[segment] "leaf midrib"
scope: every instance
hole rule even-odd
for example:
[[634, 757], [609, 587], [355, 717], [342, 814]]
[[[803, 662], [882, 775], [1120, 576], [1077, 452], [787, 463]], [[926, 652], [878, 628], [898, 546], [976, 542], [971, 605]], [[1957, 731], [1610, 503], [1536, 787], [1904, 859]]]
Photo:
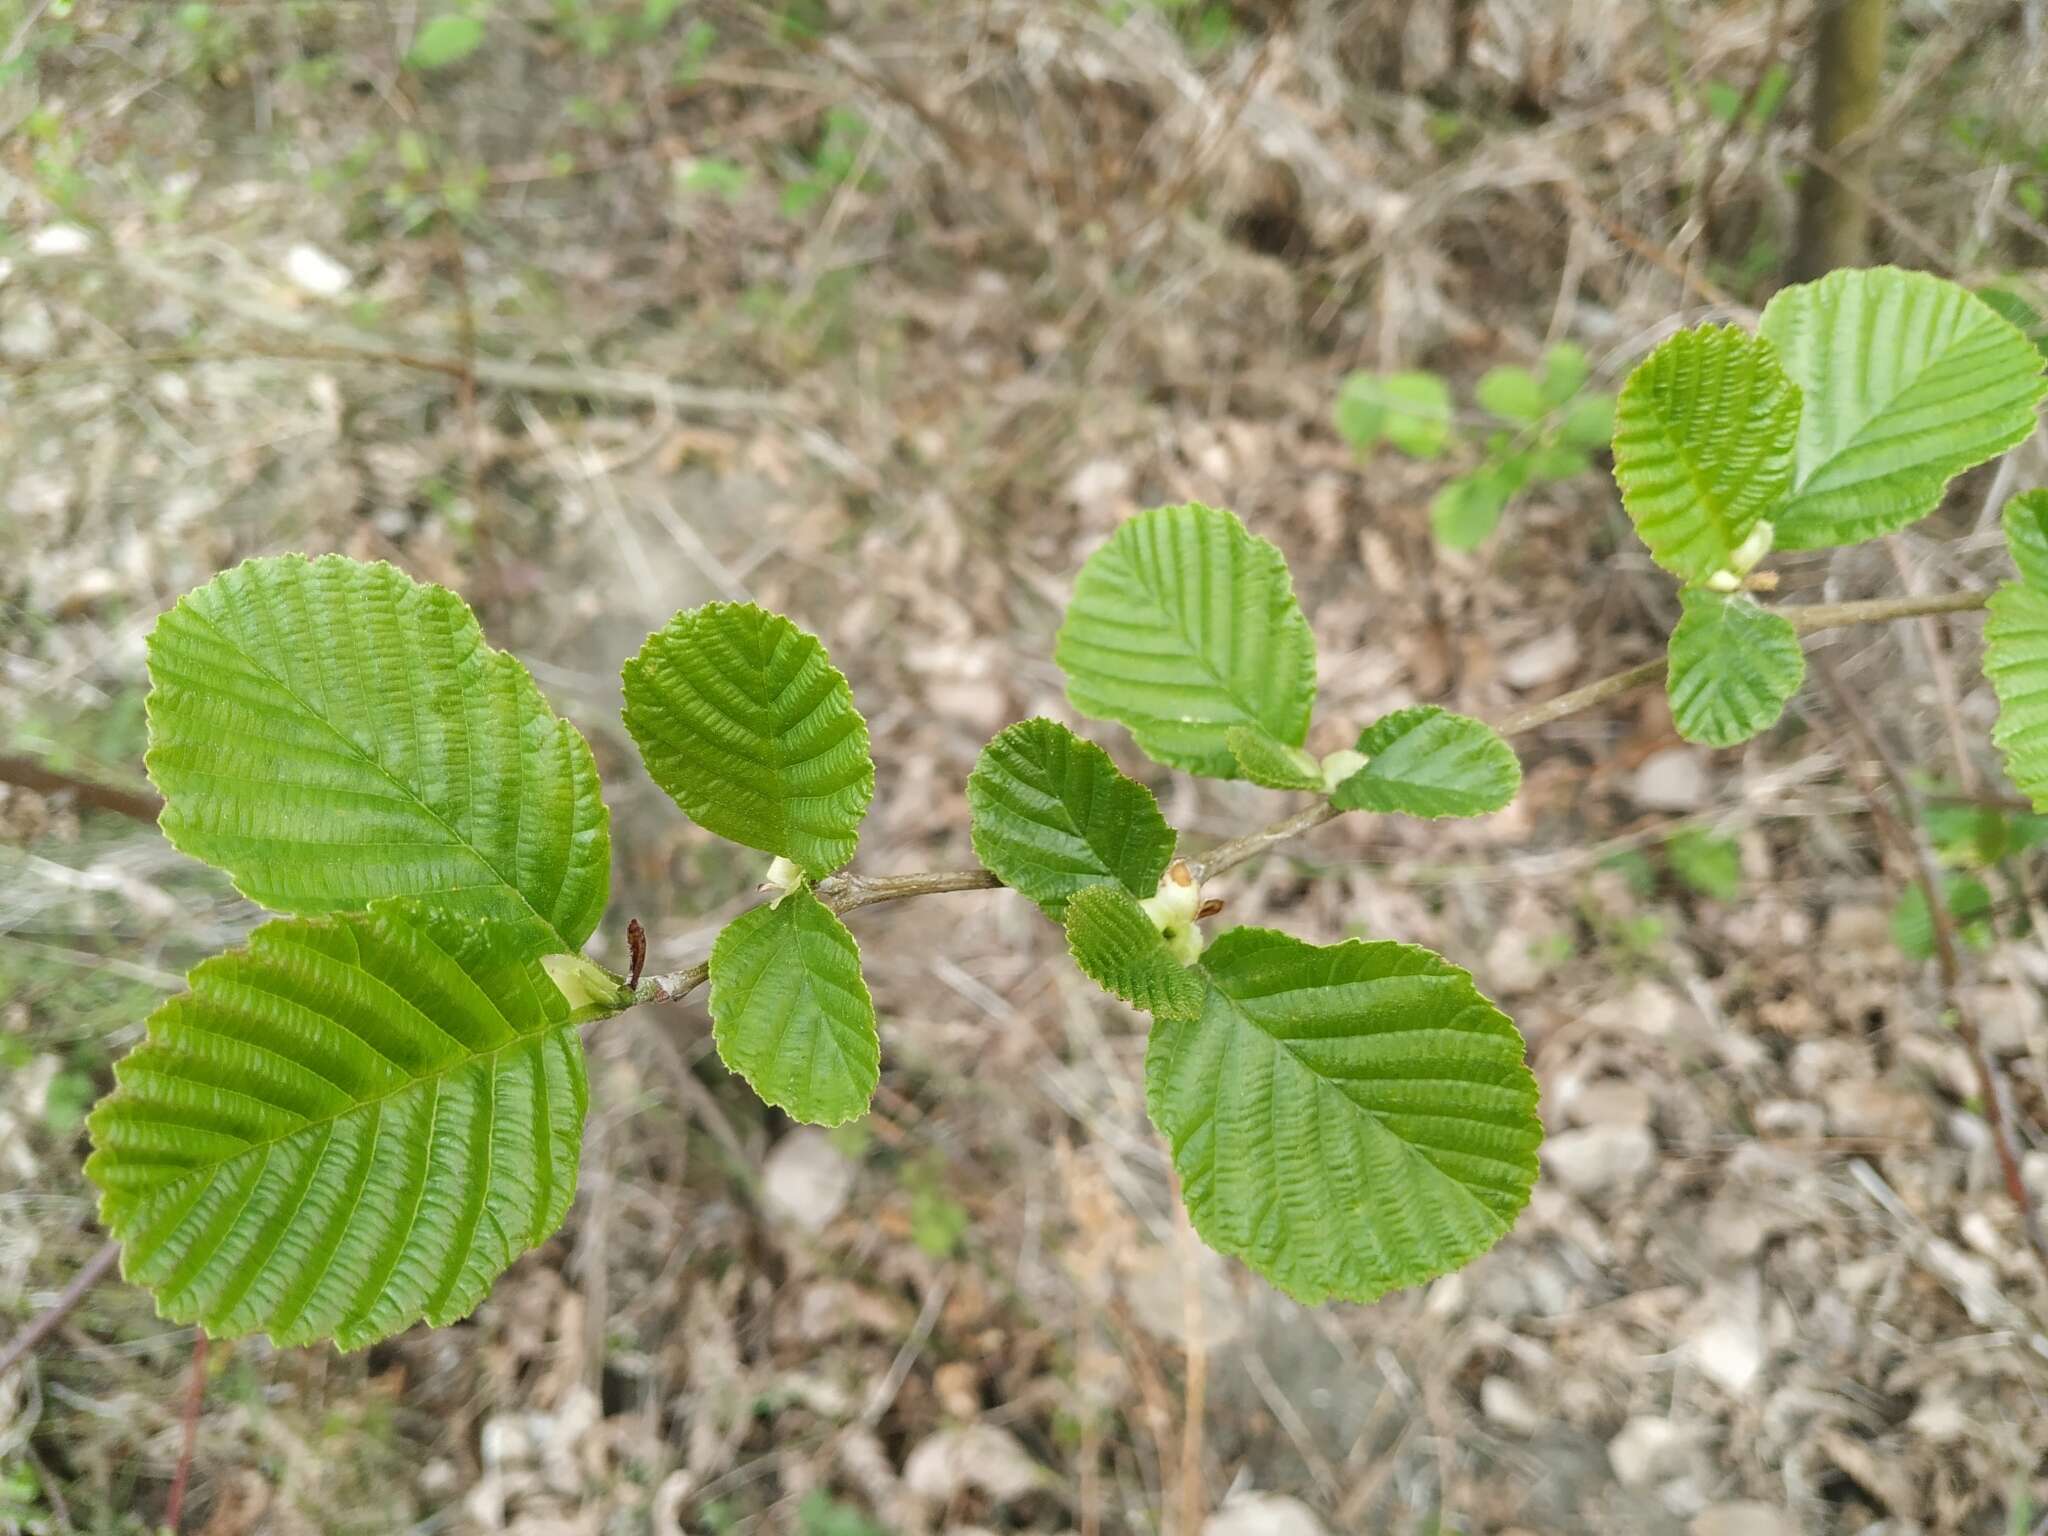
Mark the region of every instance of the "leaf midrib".
[[[1168, 606], [1163, 593], [1148, 580], [1138, 561], [1127, 557], [1126, 562], [1136, 584], [1162, 619], [1162, 625], [1177, 638], [1218, 690], [1244, 714], [1247, 722], [1267, 729], [1265, 717], [1256, 701], [1249, 702], [1239, 694], [1234, 683], [1220, 673], [1195, 636], [1184, 627], [1182, 615]], [[1279, 640], [1286, 626], [1284, 613], [1279, 623], [1269, 631], [1269, 640]], [[1237, 583], [1241, 570], [1235, 558], [1230, 561], [1233, 586]], [[1167, 718], [1158, 722], [1166, 725], [1195, 723]], [[1259, 595], [1270, 609], [1270, 591], [1262, 591]], [[1270, 586], [1271, 569], [1262, 572]], [[1279, 739], [1278, 733], [1268, 729], [1268, 733]]]
[[[1961, 342], [1971, 340], [1987, 328], [1979, 324], [1949, 336], [1942, 352], [1927, 359], [1912, 377], [1855, 421], [1853, 428], [1807, 470], [1799, 470], [1795, 449], [1795, 476], [1791, 494], [1801, 496], [1821, 473], [1857, 449], [1862, 435], [1870, 426], [1892, 410], [1932, 370], [1949, 362]], [[1801, 383], [1802, 407], [1813, 391], [1812, 386]], [[1862, 359], [1867, 363], [1871, 347], [1865, 347]], [[1828, 420], [1823, 412], [1816, 419]]]
[[1497, 1213], [1477, 1197], [1465, 1184], [1438, 1167], [1414, 1144], [1387, 1125], [1378, 1112], [1356, 1102], [1294, 1048], [1294, 1041], [1271, 1032], [1226, 989], [1221, 980], [1211, 975], [1213, 989], [1240, 1022], [1267, 1040], [1323, 1091], [1331, 1093], [1351, 1111], [1371, 1124], [1376, 1132], [1391, 1139], [1411, 1161], [1425, 1171], [1426, 1176], [1450, 1187], [1498, 1231], [1505, 1231], [1511, 1223], [1503, 1222]]
[[[448, 834], [450, 841], [470, 854], [519, 900], [526, 910], [549, 929], [568, 952], [576, 949], [557, 926], [487, 854], [444, 817], [415, 787], [400, 778], [378, 759], [368, 753], [257, 656], [195, 604], [189, 610], [224, 643], [287, 696], [304, 714], [327, 730], [347, 751], [405, 796]], [[407, 698], [416, 704], [409, 689]], [[486, 645], [488, 654], [498, 655]], [[523, 810], [523, 795], [518, 799]], [[524, 788], [523, 764], [521, 782]]]
[[[251, 1142], [222, 1158], [195, 1166], [189, 1172], [150, 1190], [142, 1200], [152, 1207], [166, 1194], [187, 1187], [190, 1181], [204, 1175], [209, 1181], [229, 1166], [260, 1151], [267, 1155], [271, 1150], [295, 1138], [333, 1126], [343, 1118], [375, 1108], [400, 1095], [429, 1084], [441, 1086], [452, 1074], [496, 1057], [509, 1050], [530, 1045], [559, 1030], [577, 1029], [574, 1020], [550, 1021], [539, 1029], [515, 1033], [513, 1038], [483, 1051], [470, 1053], [428, 1071], [413, 1076], [375, 1095], [358, 1099], [327, 1114], [302, 1120], [299, 1124], [276, 1134]], [[279, 1110], [286, 1107], [233, 1089], [223, 1091]]]

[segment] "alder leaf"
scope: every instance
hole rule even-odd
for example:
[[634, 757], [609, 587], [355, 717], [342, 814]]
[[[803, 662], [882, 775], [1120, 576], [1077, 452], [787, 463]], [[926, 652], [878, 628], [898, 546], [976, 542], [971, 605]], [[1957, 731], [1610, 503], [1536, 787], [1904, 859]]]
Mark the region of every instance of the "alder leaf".
[[361, 914], [268, 922], [239, 950], [205, 961], [147, 1023], [147, 1039], [115, 1066], [116, 1089], [92, 1112], [88, 1176], [101, 1188], [100, 1219], [121, 1243], [123, 1276], [154, 1292], [160, 1316], [227, 1338], [264, 1330], [281, 1346], [331, 1338], [349, 1350], [386, 1338], [423, 1319], [439, 1327], [469, 1314], [509, 1263], [555, 1231], [573, 1198], [587, 1097], [575, 1015], [538, 964], [558, 941], [546, 924], [483, 919], [386, 901]]
[[1415, 458], [1432, 459], [1441, 454], [1451, 435], [1452, 405], [1448, 384], [1438, 375], [1412, 370], [1387, 374], [1353, 373], [1343, 381], [1333, 408], [1334, 425], [1356, 452], [1364, 455], [1383, 439], [1403, 453]]
[[1626, 510], [1656, 563], [1686, 581], [1701, 581], [1727, 567], [1761, 520], [1772, 517], [1791, 489], [1801, 405], [1799, 393], [1781, 368], [1769, 343], [1732, 327], [1706, 326], [1674, 334], [1629, 374], [1616, 405], [1613, 436], [1614, 474]]
[[1278, 741], [1256, 727], [1233, 727], [1227, 734], [1227, 740], [1244, 778], [1265, 787], [1282, 790], [1321, 790], [1323, 786], [1322, 769], [1317, 759], [1302, 749]]
[[519, 661], [488, 646], [473, 614], [455, 593], [415, 582], [388, 564], [292, 555], [246, 561], [189, 593], [159, 619], [148, 640], [148, 774], [167, 802], [158, 824], [174, 847], [223, 869], [248, 898], [279, 912], [306, 915], [362, 909], [377, 899], [415, 895], [481, 918], [539, 918], [573, 951], [590, 936], [609, 896], [610, 825], [589, 747], [573, 726], [556, 717]]
[[1670, 638], [1667, 688], [1674, 724], [1683, 739], [1714, 747], [1727, 747], [1748, 740], [1774, 724], [1804, 679], [1804, 659], [1796, 629], [1782, 616], [1764, 609], [1748, 596], [1689, 587], [1681, 592], [1682, 615]]
[[483, 22], [474, 17], [457, 14], [443, 14], [431, 19], [421, 27], [405, 57], [406, 65], [417, 70], [430, 71], [448, 67], [468, 57], [482, 44], [485, 30]]
[[1157, 927], [1127, 890], [1118, 885], [1100, 884], [1077, 892], [1067, 903], [1064, 921], [1070, 952], [1081, 971], [1113, 995], [1159, 1018], [1192, 1018], [1201, 1011], [1205, 984], [1199, 971], [1178, 961]]
[[1983, 667], [1998, 699], [1999, 711], [1992, 735], [2014, 786], [2033, 801], [2036, 811], [2048, 811], [2048, 592], [2029, 585], [2010, 583], [2002, 585], [1988, 603]]
[[1135, 896], [1151, 897], [1171, 858], [1176, 839], [1147, 787], [1121, 773], [1105, 751], [1052, 720], [1037, 718], [1007, 727], [985, 746], [967, 783], [973, 847], [984, 866], [1059, 922], [1066, 900], [1077, 891], [1106, 880], [1118, 882]]
[[1148, 1111], [1169, 1142], [1193, 1226], [1212, 1247], [1240, 1258], [1298, 1300], [1313, 1304], [1332, 1297], [1363, 1301], [1456, 1269], [1496, 1243], [1526, 1203], [1537, 1173], [1537, 1091], [1518, 1032], [1461, 971], [1425, 949], [1387, 941], [1318, 947], [1270, 930], [1243, 928], [1221, 935], [1203, 958], [1208, 985], [1199, 1018], [1155, 1020], [1146, 1063]]
[[1366, 766], [1340, 783], [1330, 797], [1337, 809], [1402, 814], [1430, 819], [1487, 815], [1508, 805], [1520, 787], [1520, 763], [1507, 741], [1485, 723], [1429, 704], [1395, 711], [1368, 726], [1358, 739], [1357, 750], [1368, 758]]
[[714, 603], [679, 612], [624, 664], [624, 720], [652, 777], [697, 824], [734, 842], [792, 860], [813, 878], [822, 878], [851, 859], [875, 783], [867, 730], [845, 678], [832, 666], [822, 642], [784, 617], [750, 604]]
[[858, 945], [839, 918], [808, 889], [799, 888], [730, 922], [716, 939], [711, 956], [709, 1006], [719, 1057], [766, 1102], [807, 1123], [832, 1126], [866, 1114], [879, 1079], [879, 1039], [875, 1011], [861, 972]]
[[2048, 489], [2035, 489], [2011, 496], [2002, 510], [2002, 522], [2009, 550], [2024, 585], [2048, 592]]
[[1279, 550], [1249, 532], [1231, 512], [1193, 504], [1152, 509], [1128, 520], [1085, 562], [1057, 640], [1056, 659], [1067, 678], [1069, 699], [1083, 715], [1125, 723], [1146, 755], [1167, 766], [1223, 779], [1239, 776], [1227, 735], [1232, 726], [1256, 726], [1285, 745], [1298, 746], [1305, 740], [1316, 684], [1313, 640]]
[[2033, 430], [2044, 385], [2041, 355], [2018, 328], [1964, 288], [1930, 274], [1885, 267], [1842, 271], [1777, 292], [1760, 317], [1760, 332], [1775, 346], [1781, 365], [1803, 392], [1793, 496], [1775, 519], [1779, 548], [1802, 549], [1856, 543], [1905, 526], [1937, 508], [1950, 479], [2016, 445]]

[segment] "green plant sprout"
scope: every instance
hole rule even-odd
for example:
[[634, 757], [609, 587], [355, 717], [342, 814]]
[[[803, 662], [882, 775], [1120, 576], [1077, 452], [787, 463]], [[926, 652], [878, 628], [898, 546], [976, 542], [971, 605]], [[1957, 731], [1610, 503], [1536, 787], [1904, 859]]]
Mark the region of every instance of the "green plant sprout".
[[[1392, 709], [1322, 756], [1307, 750], [1316, 697], [1315, 643], [1281, 552], [1224, 510], [1187, 504], [1144, 511], [1121, 526], [1081, 567], [1055, 648], [1075, 712], [1115, 723], [1161, 768], [1301, 793], [1306, 807], [1211, 849], [1187, 849], [1148, 789], [1061, 722], [1027, 719], [989, 741], [966, 784], [978, 868], [876, 876], [850, 869], [877, 775], [853, 689], [812, 633], [753, 604], [715, 603], [676, 614], [624, 665], [624, 722], [652, 779], [699, 825], [761, 856], [769, 897], [725, 926], [705, 961], [669, 975], [620, 974], [583, 955], [610, 892], [611, 829], [590, 747], [452, 592], [340, 556], [251, 559], [184, 596], [149, 636], [148, 772], [164, 796], [164, 835], [281, 916], [191, 972], [188, 991], [159, 1007], [89, 1121], [101, 1216], [163, 1316], [217, 1333], [360, 1347], [414, 1324], [464, 1317], [512, 1260], [555, 1230], [573, 1198], [587, 1096], [580, 1030], [633, 1007], [707, 990], [715, 1044], [724, 1063], [791, 1118], [833, 1126], [864, 1114], [878, 1084], [883, 1041], [847, 914], [878, 902], [1007, 886], [1060, 927], [1079, 970], [1151, 1018], [1144, 1089], [1197, 1233], [1301, 1300], [1366, 1300], [1462, 1267], [1510, 1230], [1538, 1175], [1537, 1086], [1515, 1027], [1450, 960], [1390, 936], [1328, 944], [1261, 927], [1211, 933], [1211, 881], [1343, 813], [1468, 818], [1508, 805], [1522, 776], [1506, 737], [1599, 705], [1665, 670], [1638, 666], [1489, 725], [1430, 705]], [[2023, 439], [2044, 389], [2039, 353], [1983, 301], [1938, 278], [1879, 268], [1784, 291], [1752, 335], [1721, 326], [1679, 333], [1643, 360], [1620, 393], [1613, 444], [1622, 502], [1655, 559], [1684, 584], [1667, 680], [1680, 731], [1722, 745], [1766, 729], [1800, 682], [1802, 633], [1985, 605], [1983, 592], [1766, 609], [1748, 588], [1767, 553], [1870, 539], [1933, 511], [1951, 478]], [[2048, 491], [2005, 508], [2019, 578], [1991, 597], [1985, 664], [2001, 703], [1996, 735], [2015, 785], [2048, 809]], [[1725, 898], [1740, 876], [1732, 845], [1703, 837], [1671, 845], [1673, 868], [1697, 889]], [[1495, 404], [1567, 403], [1540, 380], [1490, 388]], [[1971, 825], [1979, 861], [2009, 852], [2017, 833]], [[1429, 426], [1387, 411], [1384, 429], [1426, 440]]]
[[1614, 398], [1588, 386], [1591, 369], [1582, 349], [1562, 342], [1545, 351], [1540, 373], [1508, 364], [1488, 370], [1474, 387], [1477, 405], [1504, 425], [1470, 441], [1459, 434], [1449, 384], [1430, 372], [1353, 373], [1344, 380], [1332, 410], [1337, 431], [1363, 459], [1384, 443], [1411, 457], [1431, 460], [1450, 452], [1478, 462], [1447, 481], [1430, 504], [1433, 534], [1445, 548], [1470, 551], [1492, 534], [1511, 500], [1531, 484], [1571, 478], [1593, 467], [1592, 454], [1606, 447], [1612, 431]]

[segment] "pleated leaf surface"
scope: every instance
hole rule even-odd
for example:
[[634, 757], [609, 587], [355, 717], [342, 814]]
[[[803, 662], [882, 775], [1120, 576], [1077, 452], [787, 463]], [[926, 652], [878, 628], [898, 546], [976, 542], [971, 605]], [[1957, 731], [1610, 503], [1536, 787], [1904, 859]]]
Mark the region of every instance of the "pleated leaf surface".
[[1322, 948], [1270, 930], [1243, 928], [1221, 935], [1202, 959], [1209, 984], [1199, 1017], [1155, 1019], [1147, 1053], [1147, 1109], [1169, 1142], [1192, 1221], [1199, 1235], [1306, 1303], [1335, 1298], [1363, 1301], [1456, 1269], [1498, 1241], [1527, 1202], [1537, 1171], [1537, 1091], [1518, 1032], [1460, 970], [1423, 948], [1391, 942], [1351, 942]]
[[2033, 430], [2043, 392], [2042, 356], [2020, 329], [1967, 289], [1931, 274], [1885, 267], [1842, 271], [1777, 292], [1765, 309], [1758, 326], [1803, 394], [1793, 495], [1775, 519], [1778, 547], [1798, 549], [1852, 544], [1903, 527], [1936, 509], [1951, 478], [2015, 446]]
[[166, 799], [159, 827], [177, 848], [226, 871], [245, 895], [274, 911], [303, 915], [360, 910], [378, 899], [415, 896], [483, 918], [537, 918], [550, 926], [563, 949], [578, 949], [594, 929], [609, 895], [610, 825], [589, 747], [574, 727], [554, 714], [519, 661], [488, 646], [473, 614], [455, 593], [414, 581], [388, 564], [291, 555], [246, 561], [188, 594], [160, 618], [148, 641], [148, 773]]
[[1201, 1010], [1205, 985], [1200, 971], [1177, 961], [1156, 927], [1129, 892], [1120, 886], [1105, 884], [1084, 889], [1067, 902], [1064, 918], [1070, 952], [1082, 972], [1113, 995], [1157, 1017], [1193, 1018]]
[[1148, 788], [1123, 774], [1104, 750], [1055, 722], [1041, 717], [1005, 728], [982, 750], [967, 785], [973, 847], [984, 866], [1059, 922], [1068, 897], [1089, 886], [1115, 880], [1135, 896], [1151, 897], [1171, 857], [1176, 839]]
[[1769, 343], [1730, 326], [1704, 326], [1672, 335], [1631, 372], [1617, 400], [1613, 435], [1614, 475], [1626, 510], [1656, 563], [1686, 581], [1699, 581], [1724, 568], [1761, 520], [1773, 516], [1790, 491], [1801, 406], [1799, 393], [1780, 366]]
[[148, 1022], [146, 1040], [116, 1066], [117, 1089], [93, 1110], [88, 1174], [101, 1190], [100, 1218], [122, 1245], [122, 1274], [153, 1292], [161, 1315], [226, 1338], [264, 1330], [281, 1346], [330, 1339], [352, 1350], [424, 1321], [443, 1326], [470, 1313], [505, 1267], [558, 1228], [574, 1194], [587, 1093], [575, 1017], [537, 963], [557, 942], [545, 924], [474, 919], [389, 901], [357, 915], [275, 921], [255, 930], [245, 948], [205, 961]]
[[652, 777], [697, 824], [732, 841], [791, 860], [819, 879], [851, 859], [875, 783], [867, 730], [844, 676], [832, 665], [822, 642], [784, 617], [751, 604], [715, 603], [678, 613], [624, 664], [624, 720]]
[[1744, 742], [1774, 724], [1803, 681], [1805, 666], [1797, 632], [1783, 616], [1768, 611], [1747, 596], [1691, 587], [1681, 592], [1682, 614], [1670, 637], [1667, 691], [1675, 727], [1684, 739], [1716, 748]]
[[875, 1011], [861, 972], [858, 945], [841, 920], [808, 889], [797, 889], [770, 906], [753, 908], [727, 925], [716, 940], [710, 960], [710, 1009], [719, 1056], [766, 1101], [801, 1121], [830, 1126], [854, 1119], [867, 1111], [879, 1079], [879, 1038]]
[[1315, 689], [1314, 642], [1281, 553], [1227, 511], [1191, 504], [1148, 510], [1126, 521], [1083, 565], [1055, 648], [1073, 706], [1084, 715], [1126, 724], [1143, 752], [1164, 765], [1219, 778], [1240, 776], [1227, 736], [1233, 726], [1256, 726], [1283, 745], [1300, 746], [1306, 736]]

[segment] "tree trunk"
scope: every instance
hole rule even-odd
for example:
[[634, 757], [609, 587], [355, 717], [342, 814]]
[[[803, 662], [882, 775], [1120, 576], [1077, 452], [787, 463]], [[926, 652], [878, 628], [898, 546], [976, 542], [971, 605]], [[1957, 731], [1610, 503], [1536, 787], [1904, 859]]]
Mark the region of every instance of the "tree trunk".
[[[1813, 147], [1819, 159], [1851, 181], [1859, 181], [1869, 146], [1852, 142], [1874, 117], [1881, 95], [1881, 82], [1890, 0], [1822, 0], [1812, 61], [1811, 114]], [[1863, 198], [1833, 172], [1810, 163], [1801, 182], [1796, 246], [1789, 274], [1794, 281], [1814, 280], [1831, 270], [1868, 264], [1868, 213]]]

